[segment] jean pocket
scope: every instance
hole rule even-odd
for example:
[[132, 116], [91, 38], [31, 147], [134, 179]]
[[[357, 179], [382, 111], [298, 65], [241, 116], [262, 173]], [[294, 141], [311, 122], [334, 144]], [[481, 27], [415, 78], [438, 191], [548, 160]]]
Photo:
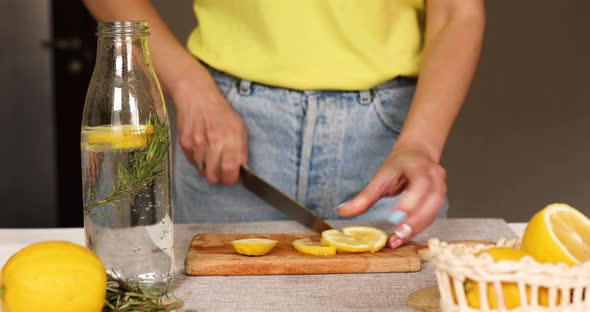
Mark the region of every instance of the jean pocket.
[[406, 84], [383, 88], [379, 88], [375, 90], [375, 99], [373, 103], [374, 109], [382, 124], [398, 136], [407, 116], [415, 91], [415, 84]]

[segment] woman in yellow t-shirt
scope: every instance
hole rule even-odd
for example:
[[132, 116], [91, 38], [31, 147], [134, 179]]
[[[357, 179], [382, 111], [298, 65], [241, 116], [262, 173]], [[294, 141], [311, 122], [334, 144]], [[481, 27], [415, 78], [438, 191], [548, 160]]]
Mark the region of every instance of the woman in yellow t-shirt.
[[186, 47], [177, 42], [148, 0], [127, 1], [113, 0], [85, 0], [86, 5], [98, 20], [145, 20], [149, 21], [152, 58], [163, 89], [175, 102], [179, 137], [175, 165], [175, 217], [177, 222], [233, 221], [278, 219], [285, 218], [238, 185], [239, 167], [243, 163], [324, 218], [387, 219], [397, 225], [389, 242], [392, 249], [400, 246], [430, 225], [437, 216], [445, 216], [447, 208], [445, 171], [439, 163], [444, 144], [469, 87], [478, 60], [484, 29], [483, 0], [349, 0], [310, 0], [288, 1], [264, 0], [195, 0], [194, 7], [198, 25], [189, 37]]

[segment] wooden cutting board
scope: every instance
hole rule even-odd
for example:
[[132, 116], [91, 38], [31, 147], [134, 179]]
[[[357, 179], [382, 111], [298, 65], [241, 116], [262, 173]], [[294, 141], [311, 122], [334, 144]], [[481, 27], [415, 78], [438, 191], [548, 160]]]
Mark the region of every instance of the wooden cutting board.
[[[384, 272], [410, 272], [419, 271], [421, 267], [421, 261], [418, 252], [426, 246], [415, 244], [409, 244], [394, 250], [387, 247], [376, 253], [338, 253], [333, 256], [318, 256], [302, 254], [294, 249], [291, 244], [293, 240], [307, 238], [317, 241], [321, 240], [319, 234], [260, 234], [199, 234], [193, 237], [185, 262], [185, 274], [197, 276], [237, 275], [304, 274], [355, 273]], [[278, 240], [278, 244], [265, 256], [252, 257], [238, 254], [231, 245], [229, 241], [254, 237]]]

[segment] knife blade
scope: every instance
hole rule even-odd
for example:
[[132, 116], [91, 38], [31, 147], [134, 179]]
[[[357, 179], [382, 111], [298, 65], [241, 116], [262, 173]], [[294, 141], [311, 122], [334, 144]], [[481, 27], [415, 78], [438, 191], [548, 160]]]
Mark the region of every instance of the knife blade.
[[285, 214], [295, 221], [317, 232], [332, 229], [332, 227], [311, 211], [263, 179], [258, 176], [248, 168], [241, 166], [240, 169], [240, 183], [247, 189], [269, 204], [269, 205]]

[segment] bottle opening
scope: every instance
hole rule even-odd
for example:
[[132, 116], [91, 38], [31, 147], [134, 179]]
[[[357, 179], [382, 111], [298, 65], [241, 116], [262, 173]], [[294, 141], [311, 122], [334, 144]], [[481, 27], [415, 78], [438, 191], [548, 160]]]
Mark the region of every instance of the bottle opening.
[[108, 22], [98, 22], [97, 33], [98, 36], [104, 36], [127, 35], [149, 35], [148, 28], [148, 21], [110, 21]]

